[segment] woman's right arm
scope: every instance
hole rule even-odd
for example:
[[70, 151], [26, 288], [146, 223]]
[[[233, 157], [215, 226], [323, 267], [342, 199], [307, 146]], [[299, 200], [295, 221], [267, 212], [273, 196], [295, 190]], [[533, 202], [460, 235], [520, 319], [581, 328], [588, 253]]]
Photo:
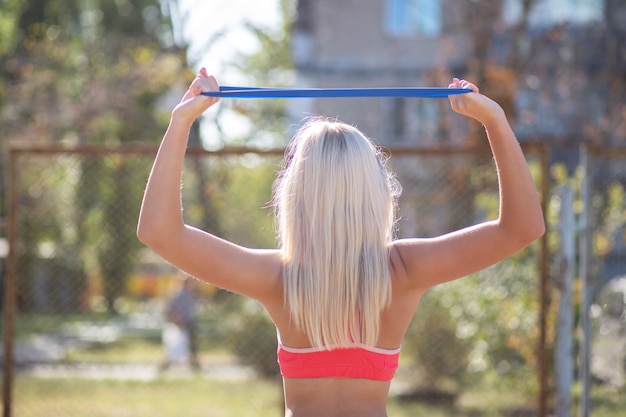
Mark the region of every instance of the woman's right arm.
[[173, 111], [169, 126], [163, 138], [153, 165], [144, 193], [137, 229], [137, 235], [140, 240], [167, 261], [188, 274], [224, 289], [262, 300], [272, 296], [281, 270], [281, 264], [278, 252], [270, 250], [248, 249], [222, 239], [185, 223], [183, 219], [183, 211], [181, 195], [181, 176], [190, 127], [195, 119], [218, 100], [200, 94], [204, 92], [218, 89], [217, 81], [207, 74], [205, 70], [201, 70], [180, 102]]
[[405, 272], [413, 287], [424, 290], [437, 284], [459, 278], [486, 268], [516, 253], [543, 235], [545, 228], [543, 215], [536, 190], [523, 153], [501, 107], [492, 100], [480, 94], [477, 87], [466, 81], [454, 79], [449, 88], [470, 88], [474, 92], [450, 97], [452, 109], [461, 114], [479, 121], [485, 127], [494, 158], [498, 176], [500, 201], [499, 208], [499, 217], [495, 220], [486, 222], [434, 238], [422, 239], [403, 239], [394, 243], [404, 266]]

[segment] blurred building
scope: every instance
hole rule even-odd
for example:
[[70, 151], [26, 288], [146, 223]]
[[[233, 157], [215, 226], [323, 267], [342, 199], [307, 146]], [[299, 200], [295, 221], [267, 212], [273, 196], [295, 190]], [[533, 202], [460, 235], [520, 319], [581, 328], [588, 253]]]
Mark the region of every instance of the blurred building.
[[[447, 86], [450, 73], [463, 73], [470, 52], [469, 41], [462, 30], [448, 30], [460, 27], [463, 17], [460, 10], [452, 9], [453, 13], [443, 13], [441, 1], [421, 1], [412, 6], [409, 1], [393, 1], [377, 0], [364, 2], [355, 0], [336, 2], [328, 0], [299, 0], [292, 36], [292, 53], [299, 87], [392, 87], [421, 86]], [[375, 98], [363, 100], [343, 99], [319, 99], [295, 103], [297, 107], [292, 109], [296, 116], [308, 113], [323, 114], [331, 117], [338, 116], [343, 121], [355, 124], [379, 143], [397, 146], [429, 145], [437, 141], [437, 122], [442, 100], [406, 100], [402, 98]], [[410, 11], [414, 6], [420, 9], [415, 14]]]
[[[446, 86], [452, 76], [466, 77], [478, 83], [485, 92], [500, 102], [514, 122], [517, 133], [522, 140], [545, 139], [560, 141], [626, 144], [626, 128], [624, 102], [626, 87], [626, 3], [612, 0], [489, 0], [460, 2], [453, 0], [342, 0], [299, 0], [292, 36], [292, 54], [299, 87], [373, 87]], [[400, 97], [362, 100], [322, 99], [295, 101], [291, 109], [295, 119], [310, 113], [337, 116], [343, 121], [356, 124], [377, 141], [386, 145], [411, 147], [463, 142], [468, 135], [446, 121], [447, 103], [442, 100], [407, 100]]]
[[[626, 146], [626, 2], [618, 0], [411, 0], [298, 0], [296, 19], [292, 28], [292, 55], [298, 87], [393, 87], [422, 86], [445, 87], [453, 76], [464, 77], [477, 83], [483, 92], [498, 101], [504, 108], [520, 141], [550, 142], [552, 162], [564, 162], [571, 175], [579, 164], [581, 143], [599, 146]], [[486, 146], [480, 131], [470, 131], [466, 122], [451, 113], [447, 100], [393, 98], [333, 99], [290, 100], [292, 119], [299, 120], [311, 114], [323, 114], [356, 125], [379, 144], [396, 148]], [[409, 220], [402, 225], [408, 235], [428, 235], [464, 225], [454, 207], [471, 207], [473, 196], [461, 193], [465, 184], [445, 181], [437, 187], [450, 200], [440, 205], [424, 207], [423, 184], [438, 178], [426, 162], [393, 167], [412, 174], [412, 183], [404, 183], [405, 203], [401, 210], [410, 220], [420, 214], [420, 226]], [[626, 169], [621, 160], [608, 160], [596, 165], [593, 175], [600, 189], [614, 181], [626, 186]], [[626, 254], [623, 250], [623, 234], [614, 233], [614, 249], [605, 266], [607, 278], [615, 275], [613, 271], [626, 269]], [[464, 178], [472, 161], [454, 161], [455, 178]]]

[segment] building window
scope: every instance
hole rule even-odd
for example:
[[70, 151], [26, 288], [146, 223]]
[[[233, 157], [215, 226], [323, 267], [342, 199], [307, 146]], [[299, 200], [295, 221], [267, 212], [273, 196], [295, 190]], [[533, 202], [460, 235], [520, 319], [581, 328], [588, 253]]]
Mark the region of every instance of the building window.
[[406, 99], [402, 97], [397, 97], [392, 99], [391, 110], [391, 130], [392, 140], [396, 142], [403, 142], [406, 138], [407, 123], [406, 110]]
[[440, 112], [438, 100], [423, 100], [411, 98], [399, 98], [390, 99], [388, 107], [389, 111], [388, 122], [388, 130], [389, 136], [386, 140], [392, 144], [398, 144], [414, 146], [422, 145], [427, 146], [437, 143], [439, 132]]
[[439, 105], [439, 100], [413, 100], [413, 128], [414, 134], [419, 144], [419, 142], [432, 144], [437, 142], [438, 132], [440, 122]]
[[[602, 20], [604, 9], [603, 2], [596, 0], [537, 0], [530, 9], [528, 18], [530, 26], [549, 26], [566, 22], [577, 24], [583, 24]], [[518, 23], [522, 18], [523, 9], [522, 0], [505, 0], [503, 4], [503, 16], [505, 21], [511, 24]]]
[[385, 0], [385, 28], [387, 33], [392, 36], [399, 37], [409, 37], [416, 36], [435, 37], [439, 35], [441, 31], [441, 0]]

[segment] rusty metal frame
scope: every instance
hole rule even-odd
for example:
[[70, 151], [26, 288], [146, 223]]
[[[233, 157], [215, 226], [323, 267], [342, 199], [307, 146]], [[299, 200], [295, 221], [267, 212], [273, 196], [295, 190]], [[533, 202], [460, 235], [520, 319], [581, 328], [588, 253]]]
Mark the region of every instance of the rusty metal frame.
[[[19, 159], [22, 154], [58, 154], [103, 155], [118, 154], [155, 155], [158, 148], [152, 143], [137, 143], [111, 146], [90, 144], [40, 143], [19, 142], [9, 144], [7, 172], [6, 178], [8, 194], [7, 205], [7, 237], [9, 249], [6, 261], [6, 273], [4, 283], [3, 334], [3, 366], [2, 387], [3, 417], [13, 417], [13, 395], [15, 324], [17, 309], [17, 264], [16, 249], [19, 219]], [[540, 334], [537, 348], [539, 389], [538, 398], [538, 417], [545, 417], [549, 416], [550, 389], [549, 382], [549, 344], [547, 337], [549, 302], [549, 247], [546, 233], [540, 241], [540, 253], [538, 261], [539, 281], [539, 320]], [[545, 214], [547, 208], [550, 182], [549, 177], [549, 160], [550, 148], [547, 144], [534, 142], [521, 144], [525, 152], [540, 155], [541, 175], [539, 190], [542, 208]], [[400, 148], [383, 148], [384, 152], [391, 156], [468, 154], [485, 154], [489, 151], [483, 148], [459, 147], [434, 147], [423, 149], [398, 147]], [[230, 147], [212, 151], [199, 147], [187, 148], [187, 155], [208, 155], [225, 157], [249, 154], [284, 156], [285, 148], [270, 148]], [[596, 153], [603, 153], [602, 148], [594, 149]]]

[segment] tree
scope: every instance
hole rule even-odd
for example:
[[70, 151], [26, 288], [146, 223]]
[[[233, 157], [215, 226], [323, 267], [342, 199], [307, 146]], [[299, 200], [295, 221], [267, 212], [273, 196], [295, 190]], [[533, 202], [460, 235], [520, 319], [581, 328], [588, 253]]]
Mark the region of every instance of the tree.
[[[0, 15], [6, 36], [1, 42], [0, 75], [4, 89], [0, 91], [0, 121], [4, 127], [5, 143], [12, 140], [45, 142], [60, 141], [97, 144], [120, 144], [143, 140], [158, 140], [167, 124], [157, 108], [159, 98], [180, 79], [190, 77], [183, 67], [184, 49], [173, 46], [169, 16], [163, 15], [159, 0], [144, 0], [132, 2], [38, 0], [34, 1], [14, 0], [9, 2]], [[128, 199], [130, 185], [145, 181], [147, 171], [126, 165], [121, 161], [110, 160], [97, 166], [90, 166], [93, 162], [85, 159], [80, 168], [81, 174], [74, 199], [64, 203], [75, 204], [77, 237], [93, 237], [87, 244], [92, 246], [105, 283], [107, 304], [111, 312], [115, 311], [114, 304], [131, 269], [139, 245], [134, 236], [134, 228], [138, 207], [138, 199]], [[93, 211], [98, 211], [103, 222], [96, 224], [85, 221]], [[61, 188], [65, 186], [61, 180], [57, 186]], [[33, 235], [34, 243], [41, 237]], [[94, 226], [98, 231], [85, 229]]]
[[[480, 0], [472, 2], [473, 18], [467, 19], [470, 36], [475, 52], [468, 66], [469, 76], [477, 81], [483, 91], [503, 104], [520, 140], [548, 140], [552, 146], [552, 162], [563, 162], [567, 170], [566, 176], [572, 175], [583, 157], [578, 145], [585, 144], [591, 147], [622, 146], [626, 139], [622, 112], [625, 94], [624, 27], [616, 22], [625, 11], [623, 2], [611, 0], [601, 1], [585, 0], [578, 2], [578, 8], [559, 7], [559, 2], [543, 0], [521, 0], [506, 2]], [[620, 161], [607, 159], [594, 165], [583, 180], [590, 182], [589, 196], [584, 203], [587, 217], [587, 232], [591, 242], [603, 242], [604, 252], [587, 248], [590, 260], [588, 268], [589, 283], [587, 306], [609, 278], [602, 274], [608, 255], [620, 247], [619, 229], [624, 227], [614, 214], [622, 207], [615, 197], [623, 189], [626, 179], [619, 171]], [[477, 143], [484, 143], [482, 132], [478, 130], [470, 137]], [[570, 329], [568, 337], [573, 338], [576, 324], [566, 323]], [[588, 158], [594, 162], [593, 151]], [[552, 235], [551, 240], [556, 241], [559, 237]], [[588, 311], [583, 309], [583, 316], [587, 317]]]
[[[259, 203], [266, 204], [272, 196], [270, 192], [277, 165], [274, 157], [269, 161], [250, 155], [243, 155], [234, 162], [226, 160], [218, 166], [214, 163], [212, 172], [220, 177], [223, 194], [215, 206], [219, 215], [219, 222], [223, 227], [222, 231], [225, 237], [242, 244], [257, 247], [270, 247], [275, 243], [273, 225], [267, 213], [259, 211]], [[295, 5], [295, 0], [281, 0], [282, 25], [272, 28], [266, 28], [247, 22], [245, 26], [257, 39], [259, 46], [258, 50], [249, 54], [239, 54], [229, 65], [247, 79], [250, 85], [280, 87], [289, 83], [292, 68], [290, 56], [290, 26]], [[237, 309], [238, 325], [233, 327], [225, 338], [234, 342], [235, 352], [243, 363], [253, 365], [261, 376], [272, 379], [278, 374], [275, 355], [276, 337], [274, 328], [269, 320], [259, 315], [258, 309], [245, 308], [245, 304], [228, 302]], [[246, 119], [251, 127], [246, 136], [232, 139], [223, 145], [241, 144], [273, 147], [285, 145], [288, 119], [285, 101], [273, 100], [223, 100], [215, 121], [219, 128], [221, 121], [220, 116], [227, 112], [232, 111]]]
[[[268, 28], [248, 22], [245, 25], [258, 41], [259, 46], [257, 51], [250, 54], [239, 54], [232, 63], [233, 68], [245, 76], [249, 81], [250, 85], [261, 86], [281, 87], [286, 86], [292, 81], [293, 66], [291, 60], [291, 25], [295, 8], [296, 0], [280, 0], [279, 4], [282, 18], [282, 23], [276, 27]], [[278, 146], [286, 144], [285, 132], [289, 122], [285, 100], [240, 100], [233, 102], [232, 110], [248, 119], [251, 127], [248, 137], [240, 140], [249, 143], [256, 143], [266, 146]]]

